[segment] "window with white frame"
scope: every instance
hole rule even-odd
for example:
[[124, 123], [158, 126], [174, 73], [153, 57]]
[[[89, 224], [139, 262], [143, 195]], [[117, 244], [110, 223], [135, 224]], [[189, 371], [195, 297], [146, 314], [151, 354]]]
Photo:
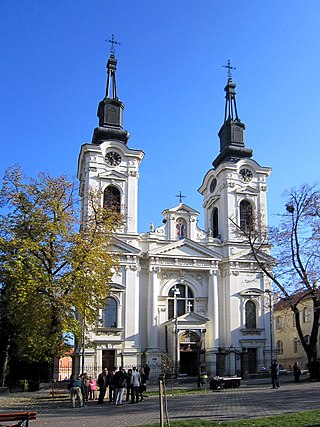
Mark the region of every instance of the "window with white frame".
[[276, 343], [277, 353], [279, 354], [283, 354], [283, 342], [280, 340], [279, 339]]
[[108, 297], [106, 300], [106, 304], [103, 309], [102, 312], [102, 326], [105, 328], [117, 328], [117, 311], [118, 305], [116, 300], [112, 297]]
[[110, 185], [105, 190], [103, 196], [103, 207], [106, 209], [110, 209], [120, 213], [121, 209], [121, 195], [119, 189], [114, 186]]
[[303, 313], [303, 323], [310, 323], [311, 321], [311, 311], [309, 307], [305, 307], [303, 310], [302, 315]]
[[277, 316], [276, 319], [276, 330], [281, 330], [283, 326], [283, 318], [281, 316]]
[[250, 300], [246, 302], [245, 307], [245, 325], [247, 329], [255, 329], [257, 325], [256, 324], [256, 306], [254, 302]]
[[194, 297], [193, 293], [191, 289], [188, 285], [183, 284], [179, 284], [172, 287], [169, 292], [168, 299], [168, 320], [173, 318], [178, 317], [186, 313], [194, 311]]
[[242, 200], [240, 203], [240, 228], [246, 232], [249, 232], [253, 230], [253, 210], [252, 206], [250, 202], [246, 200]]
[[219, 234], [218, 219], [218, 208], [216, 207], [214, 207], [212, 213], [212, 237], [217, 238]]

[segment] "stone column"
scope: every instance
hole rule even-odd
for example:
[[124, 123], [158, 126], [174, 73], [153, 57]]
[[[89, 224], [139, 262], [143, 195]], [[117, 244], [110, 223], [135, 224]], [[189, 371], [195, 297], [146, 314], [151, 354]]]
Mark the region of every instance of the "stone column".
[[207, 337], [206, 362], [206, 367], [209, 372], [212, 376], [217, 374], [217, 349], [219, 346], [219, 310], [218, 289], [217, 276], [218, 272], [212, 269], [209, 273], [208, 290], [208, 316], [210, 320], [207, 323]]
[[148, 338], [147, 351], [150, 352], [154, 351], [158, 351], [158, 302], [159, 284], [158, 273], [160, 272], [160, 268], [155, 267], [151, 267], [149, 276], [148, 295], [148, 315], [147, 319], [148, 325]]
[[139, 351], [141, 346], [140, 342], [139, 325], [140, 308], [139, 299], [139, 268], [125, 266], [125, 279], [123, 282], [126, 287], [126, 298], [125, 309], [124, 323], [125, 331], [125, 339], [124, 346], [125, 352], [134, 352]]
[[208, 327], [208, 350], [213, 348], [217, 348], [219, 345], [219, 309], [218, 292], [217, 275], [217, 271], [211, 269], [209, 273], [208, 294], [208, 316], [211, 320], [207, 323]]

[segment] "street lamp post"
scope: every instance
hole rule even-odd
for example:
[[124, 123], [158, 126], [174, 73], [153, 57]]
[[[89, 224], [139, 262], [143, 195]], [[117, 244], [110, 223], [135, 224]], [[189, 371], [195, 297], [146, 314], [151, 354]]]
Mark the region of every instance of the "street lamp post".
[[179, 348], [178, 337], [178, 324], [177, 320], [178, 316], [177, 305], [177, 295], [180, 295], [180, 290], [175, 286], [173, 290], [174, 296], [174, 324], [175, 344], [175, 353], [174, 351], [175, 356], [174, 358], [175, 364], [174, 366], [175, 378], [178, 378], [178, 352]]
[[86, 313], [84, 312], [82, 324], [82, 357], [81, 370], [83, 374], [85, 371], [85, 343], [86, 333], [85, 335], [86, 329]]
[[273, 356], [273, 334], [272, 309], [272, 296], [273, 294], [271, 290], [265, 290], [265, 294], [266, 292], [269, 296], [269, 316], [270, 340], [270, 354], [271, 362], [272, 364]]

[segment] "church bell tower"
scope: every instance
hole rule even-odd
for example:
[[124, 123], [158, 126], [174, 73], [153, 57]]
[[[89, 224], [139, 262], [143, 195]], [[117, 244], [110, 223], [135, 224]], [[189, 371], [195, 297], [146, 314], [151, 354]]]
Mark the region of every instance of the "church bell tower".
[[266, 194], [267, 188], [266, 181], [272, 169], [266, 167], [262, 167], [252, 158], [253, 150], [245, 146], [244, 137], [245, 124], [239, 119], [236, 98], [236, 84], [232, 81], [230, 60], [228, 62], [228, 79], [225, 88], [225, 102], [224, 121], [218, 134], [220, 141], [220, 152], [213, 161], [213, 168], [208, 171], [199, 190], [204, 199], [205, 227], [207, 233], [218, 241], [223, 242], [232, 242], [236, 240], [235, 228], [232, 224], [232, 220], [241, 227], [248, 219], [248, 212], [258, 220], [258, 227], [267, 227], [267, 217]]
[[129, 240], [137, 236], [138, 208], [138, 191], [139, 165], [144, 156], [144, 151], [131, 149], [127, 145], [129, 138], [129, 132], [123, 129], [123, 115], [124, 105], [118, 97], [116, 81], [117, 61], [114, 54], [114, 46], [116, 42], [112, 39], [112, 47], [110, 56], [107, 63], [107, 79], [105, 97], [99, 102], [97, 114], [99, 120], [98, 125], [94, 130], [91, 144], [87, 143], [82, 145], [78, 165], [78, 178], [80, 182], [80, 194], [82, 198], [82, 213], [86, 214], [87, 209], [85, 196], [91, 188], [99, 191], [101, 195], [101, 204], [107, 208], [111, 207], [119, 211], [123, 217], [123, 221], [118, 233]]

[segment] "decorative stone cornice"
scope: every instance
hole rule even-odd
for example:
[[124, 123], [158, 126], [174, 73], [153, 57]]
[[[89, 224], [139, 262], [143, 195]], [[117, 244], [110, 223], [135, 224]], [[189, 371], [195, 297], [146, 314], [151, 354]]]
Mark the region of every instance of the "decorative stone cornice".
[[256, 328], [254, 329], [241, 329], [240, 332], [244, 335], [262, 335], [262, 334], [264, 331], [265, 330], [260, 328]]
[[103, 335], [110, 336], [121, 336], [122, 331], [123, 333], [123, 328], [112, 328], [98, 327], [97, 330], [97, 335], [99, 336]]

